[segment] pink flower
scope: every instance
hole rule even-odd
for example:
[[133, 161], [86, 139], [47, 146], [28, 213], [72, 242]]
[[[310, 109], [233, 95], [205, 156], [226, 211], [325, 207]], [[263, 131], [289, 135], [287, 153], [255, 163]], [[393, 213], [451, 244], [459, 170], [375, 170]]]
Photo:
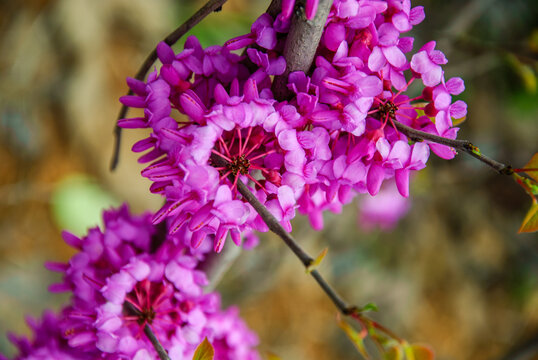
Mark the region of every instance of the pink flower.
[[442, 52], [438, 50], [434, 50], [436, 43], [435, 41], [430, 41], [422, 47], [418, 53], [413, 56], [410, 64], [412, 70], [421, 75], [421, 77], [425, 86], [436, 86], [441, 80], [443, 73], [441, 66], [447, 63], [447, 59]]

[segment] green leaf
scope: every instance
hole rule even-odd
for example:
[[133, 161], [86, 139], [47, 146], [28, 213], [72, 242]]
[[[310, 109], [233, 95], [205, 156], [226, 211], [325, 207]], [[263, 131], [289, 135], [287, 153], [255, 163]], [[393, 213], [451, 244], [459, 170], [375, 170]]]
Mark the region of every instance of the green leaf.
[[281, 360], [281, 358], [275, 354], [271, 352], [266, 352], [266, 359], [269, 360]]
[[526, 90], [530, 93], [536, 93], [537, 87], [537, 82], [536, 75], [533, 70], [531, 66], [523, 63], [513, 54], [509, 54], [507, 57], [509, 63], [520, 78]]
[[532, 156], [531, 160], [521, 169], [517, 169], [523, 171], [531, 177], [534, 181], [538, 182], [538, 153], [536, 153]]
[[360, 354], [366, 359], [368, 360], [371, 358], [368, 354], [364, 345], [364, 339], [368, 333], [366, 331], [362, 331], [359, 333], [344, 320], [343, 320], [338, 313], [337, 320], [339, 326], [346, 334]]
[[403, 360], [403, 352], [400, 346], [392, 346], [384, 355], [384, 360]]
[[538, 203], [534, 200], [521, 225], [518, 232], [521, 233], [525, 233], [534, 232], [538, 231]]
[[199, 344], [195, 351], [194, 355], [192, 360], [213, 360], [214, 356], [214, 349], [207, 339], [207, 337], [206, 337], [201, 344]]
[[326, 255], [328, 251], [328, 248], [324, 248], [316, 258], [317, 259], [313, 260], [311, 264], [306, 268], [306, 272], [309, 274], [310, 273], [318, 267]]
[[461, 124], [466, 120], [466, 116], [463, 117], [458, 119], [452, 118], [452, 124], [453, 126], [457, 126]]
[[372, 302], [363, 306], [360, 310], [362, 312], [373, 311], [377, 312], [378, 310], [378, 308], [376, 304]]
[[480, 150], [477, 146], [471, 145], [470, 144], [471, 150], [474, 154], [475, 154], [479, 156], [481, 155], [481, 151]]
[[59, 228], [68, 230], [77, 235], [81, 235], [87, 232], [88, 228], [100, 225], [102, 225], [102, 211], [113, 206], [117, 206], [119, 203], [112, 195], [105, 191], [95, 179], [83, 174], [70, 174], [56, 184], [51, 195], [51, 208], [54, 220]]
[[421, 344], [413, 344], [406, 347], [406, 355], [408, 354], [407, 350], [409, 349], [409, 350], [413, 355], [413, 359], [407, 359], [410, 360], [432, 360], [436, 357], [433, 351], [429, 346]]

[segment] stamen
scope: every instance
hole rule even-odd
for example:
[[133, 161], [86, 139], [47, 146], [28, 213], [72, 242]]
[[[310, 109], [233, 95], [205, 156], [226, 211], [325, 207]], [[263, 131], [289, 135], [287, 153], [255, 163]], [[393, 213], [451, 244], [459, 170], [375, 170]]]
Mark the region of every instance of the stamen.
[[226, 153], [229, 157], [231, 157], [230, 152], [227, 146], [222, 137], [223, 136], [219, 137], [219, 140], [223, 147]]
[[232, 187], [232, 189], [236, 189], [238, 180], [240, 175], [238, 174], [236, 174]]
[[248, 160], [253, 161], [266, 156], [270, 154], [277, 152], [275, 151], [277, 150], [274, 149], [270, 150], [262, 154], [256, 156]]
[[246, 176], [255, 183], [267, 194], [268, 194], [268, 191], [264, 188], [265, 187], [261, 185], [258, 180], [257, 180], [249, 174], [246, 175]]
[[402, 92], [407, 90], [409, 86], [414, 80], [416, 78], [412, 77], [407, 83], [405, 87], [392, 96], [391, 100], [393, 100], [402, 93]]
[[255, 170], [259, 170], [265, 173], [269, 173], [270, 172], [266, 169], [255, 165], [253, 165], [251, 163], [250, 168]]
[[237, 128], [237, 131], [239, 143], [239, 151], [238, 155], [241, 156], [242, 154], [242, 139], [241, 132], [239, 128]]
[[229, 176], [232, 172], [233, 171], [229, 171], [227, 172], [219, 178], [219, 181], [221, 181]]
[[419, 96], [418, 96], [414, 98], [405, 100], [401, 102], [397, 103], [394, 104], [397, 106], [398, 106], [405, 103], [418, 100], [424, 99], [425, 98], [421, 95]]
[[244, 147], [241, 152], [242, 153], [246, 151], [247, 145], [252, 132], [252, 127], [250, 127], [247, 133], [247, 135], [245, 141]]
[[229, 162], [232, 162], [232, 160], [226, 156], [219, 152], [213, 149], [211, 151], [215, 154], [220, 156]]

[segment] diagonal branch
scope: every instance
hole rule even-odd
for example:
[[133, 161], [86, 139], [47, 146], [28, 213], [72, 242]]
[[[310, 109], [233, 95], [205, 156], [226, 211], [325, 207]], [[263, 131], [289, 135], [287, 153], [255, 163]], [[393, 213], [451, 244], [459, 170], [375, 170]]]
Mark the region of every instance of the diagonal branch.
[[[160, 360], [171, 360], [166, 351], [156, 336], [148, 323], [144, 324], [144, 332], [150, 341], [156, 351], [158, 355]], [[130, 313], [136, 316], [140, 316], [141, 314], [139, 310], [133, 306], [130, 302], [126, 301], [124, 304], [125, 309]]]
[[[239, 192], [249, 204], [253, 207], [263, 220], [271, 231], [281, 238], [290, 249], [307, 269], [311, 265], [314, 260], [297, 242], [284, 228], [274, 216], [270, 212], [255, 196], [243, 182], [237, 181], [237, 188]], [[310, 273], [326, 294], [342, 314], [347, 316], [356, 312], [358, 308], [355, 306], [349, 306], [315, 268]], [[224, 159], [213, 155], [211, 159], [212, 164], [217, 167], [226, 167], [227, 163]], [[234, 182], [234, 175], [229, 175], [230, 181]]]
[[163, 360], [171, 360], [163, 346], [162, 346], [149, 325], [150, 324], [146, 324], [144, 328], [144, 332], [150, 341], [157, 352], [160, 359]]
[[510, 165], [507, 165], [490, 158], [482, 154], [479, 149], [468, 140], [450, 139], [414, 129], [395, 120], [393, 120], [395, 127], [402, 133], [413, 140], [424, 140], [452, 147], [460, 151], [465, 152], [497, 171], [499, 174], [506, 175], [512, 175], [514, 171]]
[[[214, 11], [219, 11], [223, 4], [228, 0], [210, 0], [186, 21], [180, 26], [166, 37], [163, 41], [170, 46], [174, 44], [184, 35], [208, 15]], [[121, 142], [121, 133], [122, 129], [118, 126], [116, 120], [116, 124], [114, 132], [115, 141], [110, 168], [112, 171], [116, 168], [119, 161], [119, 153]], [[157, 59], [156, 47], [146, 58], [136, 74], [135, 78], [139, 80], [143, 80], [153, 64]], [[127, 117], [126, 116], [129, 108], [122, 104], [117, 120]], [[126, 95], [134, 95], [130, 89]]]

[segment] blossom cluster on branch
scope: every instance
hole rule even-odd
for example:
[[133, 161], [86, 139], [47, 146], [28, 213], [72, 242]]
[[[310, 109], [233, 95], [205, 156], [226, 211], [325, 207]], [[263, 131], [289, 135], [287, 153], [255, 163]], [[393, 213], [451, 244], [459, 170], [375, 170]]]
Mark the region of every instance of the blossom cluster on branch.
[[92, 228], [85, 237], [79, 238], [67, 232], [63, 234], [65, 242], [76, 249], [77, 253], [66, 263], [47, 262], [46, 266], [49, 270], [62, 272], [63, 282], [49, 286], [52, 292], [72, 292], [70, 303], [56, 314], [50, 311], [45, 312], [41, 320], [30, 319], [26, 320], [34, 333], [32, 340], [11, 335], [11, 340], [19, 349], [20, 354], [14, 359], [133, 359], [137, 360], [158, 359], [155, 349], [143, 332], [147, 324], [172, 359], [191, 359], [196, 348], [206, 337], [215, 350], [215, 359], [238, 359], [257, 360], [261, 358], [254, 349], [258, 342], [257, 337], [238, 316], [238, 309], [233, 307], [226, 310], [221, 310], [219, 295], [215, 292], [205, 293], [203, 289], [208, 280], [199, 266], [211, 249], [211, 244], [204, 245], [192, 252], [180, 234], [170, 235], [151, 224], [151, 215], [132, 216], [126, 206], [103, 213], [104, 229]]
[[[451, 147], [429, 142], [414, 142], [396, 129], [395, 121], [432, 134], [454, 139], [458, 130], [451, 122], [466, 115], [466, 103], [451, 100], [465, 89], [461, 78], [445, 79], [442, 67], [447, 61], [433, 40], [412, 53], [414, 38], [401, 36], [425, 18], [422, 6], [412, 8], [409, 0], [336, 0], [333, 4], [311, 69], [307, 72], [292, 72], [287, 79], [288, 97], [275, 100], [275, 79], [286, 71], [286, 62], [283, 52], [291, 22], [289, 16], [263, 14], [253, 23], [250, 33], [229, 40], [222, 45], [203, 48], [194, 36], [186, 40], [184, 50], [177, 54], [163, 41], [156, 49], [163, 66], [151, 73], [146, 82], [128, 78], [128, 84], [134, 95], [121, 97], [120, 101], [126, 106], [144, 109], [143, 117], [120, 119], [119, 126], [125, 128], [151, 128], [153, 133], [133, 146], [134, 152], [145, 152], [138, 161], [149, 164], [141, 174], [153, 182], [150, 191], [164, 196], [167, 202], [153, 218], [154, 224], [169, 219], [171, 232], [182, 231], [191, 233], [192, 247], [197, 247], [207, 235], [214, 235], [214, 250], [220, 251], [228, 233], [238, 246], [244, 237], [251, 239], [254, 231], [268, 231], [267, 226], [249, 204], [237, 192], [237, 182], [244, 182], [287, 230], [291, 230], [290, 221], [298, 211], [307, 215], [315, 229], [323, 228], [323, 211], [338, 212], [358, 194], [377, 195], [386, 180], [394, 181], [401, 197], [409, 197], [409, 180], [411, 173], [424, 168], [431, 151], [445, 159], [454, 158], [455, 151]], [[413, 82], [420, 82], [424, 86], [420, 96], [411, 98], [405, 93]], [[389, 211], [381, 223], [390, 224], [406, 209], [405, 203], [399, 212]]]
[[[365, 224], [376, 223], [389, 228], [408, 208], [410, 174], [425, 167], [431, 151], [447, 160], [455, 156], [454, 148], [406, 136], [397, 125], [454, 140], [458, 132], [452, 121], [466, 116], [466, 103], [451, 98], [465, 90], [461, 78], [445, 79], [442, 66], [448, 61], [432, 40], [413, 53], [413, 37], [402, 36], [425, 18], [422, 6], [412, 8], [409, 0], [334, 0], [312, 65], [308, 71], [293, 71], [284, 57], [295, 1], [284, 0], [282, 12], [274, 18], [266, 12], [253, 23], [249, 33], [204, 49], [196, 37], [188, 37], [183, 50], [177, 54], [163, 41], [155, 49], [162, 66], [149, 74], [146, 81], [130, 78], [126, 81], [133, 94], [119, 99], [127, 107], [143, 109], [143, 116], [118, 120], [121, 128], [150, 128], [150, 135], [134, 144], [132, 151], [143, 154], [138, 161], [147, 164], [141, 175], [152, 181], [150, 191], [166, 198], [163, 207], [153, 215], [131, 216], [126, 206], [104, 213], [104, 229], [93, 228], [83, 239], [64, 232], [64, 240], [79, 251], [68, 263], [47, 263], [47, 269], [63, 273], [62, 282], [51, 286], [51, 292], [72, 292], [70, 303], [57, 314], [46, 312], [41, 320], [28, 320], [34, 334], [34, 340], [10, 336], [21, 352], [15, 359], [157, 359], [158, 349], [145, 332], [149, 329], [172, 359], [191, 359], [197, 345], [207, 338], [215, 351], [215, 359], [258, 359], [256, 337], [241, 320], [235, 307], [222, 312], [218, 294], [203, 291], [208, 279], [199, 267], [211, 251], [221, 252], [227, 237], [244, 248], [256, 245], [256, 231], [269, 231], [268, 224], [238, 190], [246, 187], [289, 233], [296, 210], [309, 217], [313, 229], [323, 228], [323, 211], [339, 212], [358, 195], [365, 194], [360, 219]], [[314, 20], [318, 0], [306, 0], [305, 19]], [[413, 82], [424, 88], [412, 99], [407, 91]], [[284, 75], [286, 89], [276, 88]]]

